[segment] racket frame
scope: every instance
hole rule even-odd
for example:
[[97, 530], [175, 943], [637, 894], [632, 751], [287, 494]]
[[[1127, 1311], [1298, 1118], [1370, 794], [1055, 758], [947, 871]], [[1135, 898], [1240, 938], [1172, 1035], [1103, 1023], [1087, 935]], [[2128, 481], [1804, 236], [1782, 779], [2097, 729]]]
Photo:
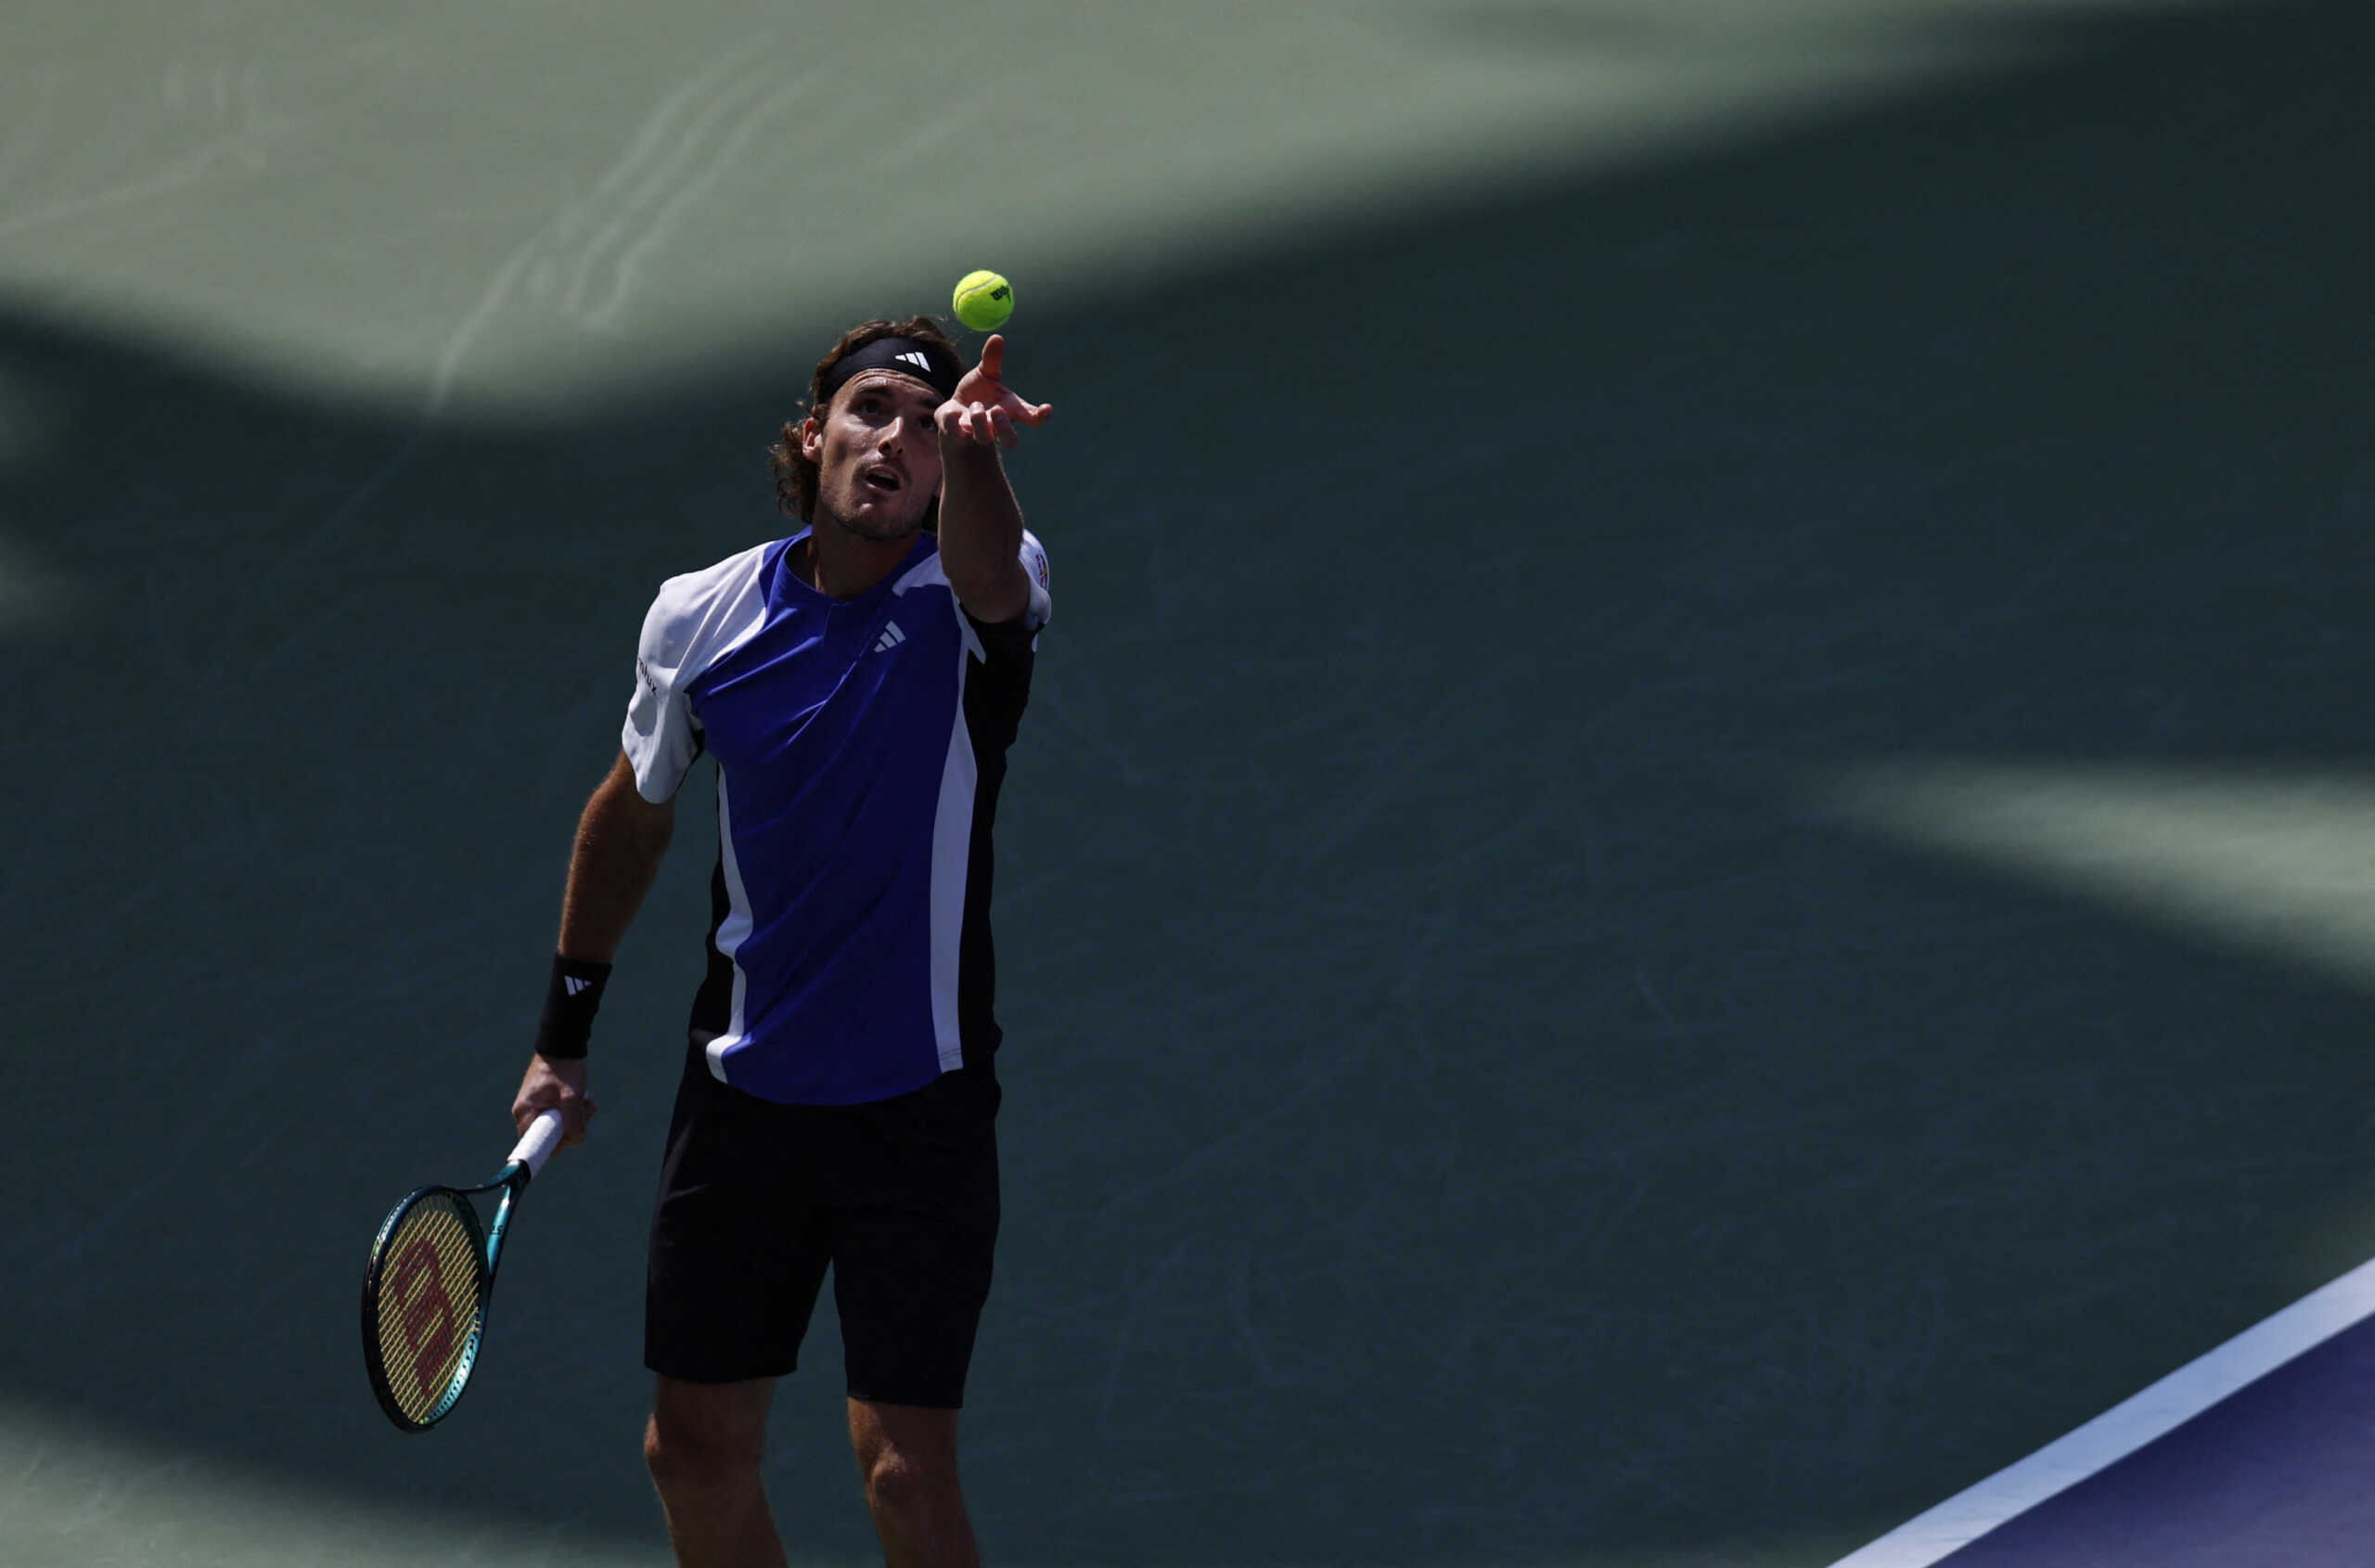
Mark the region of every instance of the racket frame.
[[[362, 1291], [361, 1327], [366, 1369], [375, 1397], [387, 1417], [401, 1432], [424, 1433], [452, 1411], [466, 1390], [481, 1349], [505, 1237], [516, 1200], [535, 1176], [533, 1166], [516, 1159], [490, 1181], [463, 1189], [431, 1183], [409, 1192], [392, 1207], [373, 1241]], [[422, 1420], [405, 1414], [396, 1396], [382, 1357], [379, 1336], [379, 1307], [390, 1241], [404, 1219], [420, 1203], [442, 1193], [453, 1195], [467, 1216], [477, 1249], [481, 1277], [476, 1304], [455, 1369], [444, 1390]], [[501, 1191], [494, 1221], [481, 1227], [471, 1198]]]

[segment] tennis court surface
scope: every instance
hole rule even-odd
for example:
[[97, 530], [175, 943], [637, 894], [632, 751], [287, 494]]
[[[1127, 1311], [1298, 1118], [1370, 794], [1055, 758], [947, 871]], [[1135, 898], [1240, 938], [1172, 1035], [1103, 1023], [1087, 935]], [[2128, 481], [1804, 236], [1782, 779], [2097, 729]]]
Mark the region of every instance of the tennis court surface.
[[[9, 1568], [657, 1564], [667, 1551], [640, 1459], [642, 1241], [709, 906], [700, 780], [601, 1011], [596, 1138], [537, 1178], [468, 1400], [428, 1438], [390, 1431], [363, 1380], [354, 1315], [365, 1247], [398, 1192], [493, 1170], [543, 982], [571, 823], [613, 753], [639, 620], [658, 583], [777, 533], [764, 456], [817, 353], [854, 318], [935, 306], [975, 266], [1014, 280], [1013, 384], [1059, 412], [1012, 465], [1058, 599], [998, 819], [1005, 1230], [966, 1415], [966, 1480], [987, 1556], [1028, 1568], [1818, 1568], [1833, 1562], [2310, 1562], [2352, 1537], [2367, 1330], [2323, 1289], [2375, 1257], [2375, 795], [2366, 281], [2375, 271], [2365, 82], [2375, 13], [2356, 0], [1393, 0], [967, 6], [760, 5], [17, 3], [0, 49], [0, 1562]], [[784, 1391], [767, 1478], [796, 1562], [873, 1562], [830, 1377]], [[2160, 1433], [2125, 1403], [2175, 1377], [2200, 1409]]]

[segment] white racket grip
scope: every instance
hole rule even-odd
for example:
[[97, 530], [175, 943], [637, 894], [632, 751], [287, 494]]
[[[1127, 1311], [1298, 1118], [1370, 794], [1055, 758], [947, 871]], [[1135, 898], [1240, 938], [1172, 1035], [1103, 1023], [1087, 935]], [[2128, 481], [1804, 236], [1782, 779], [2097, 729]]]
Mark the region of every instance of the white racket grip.
[[558, 1108], [542, 1111], [534, 1119], [509, 1156], [509, 1162], [526, 1164], [532, 1177], [539, 1174], [546, 1162], [559, 1143], [562, 1136], [562, 1115]]

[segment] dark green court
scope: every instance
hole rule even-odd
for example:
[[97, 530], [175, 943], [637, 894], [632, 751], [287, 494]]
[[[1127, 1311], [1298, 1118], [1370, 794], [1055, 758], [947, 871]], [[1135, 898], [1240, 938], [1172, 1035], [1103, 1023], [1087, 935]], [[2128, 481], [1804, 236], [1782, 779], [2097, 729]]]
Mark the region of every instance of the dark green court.
[[[1012, 382], [1059, 411], [1012, 466], [1058, 597], [998, 823], [1006, 1227], [967, 1410], [967, 1484], [987, 1556], [1028, 1568], [1819, 1568], [2375, 1254], [2375, 781], [2368, 61], [2375, 18], [2360, 4], [1878, 0], [971, 6], [694, 4], [659, 22], [578, 4], [175, 7], [29, 0], [0, 51], [0, 932], [8, 957], [0, 1093], [0, 1559], [24, 1567], [664, 1563], [667, 1549], [638, 1454], [643, 1233], [707, 917], [706, 784], [618, 968], [593, 1054], [599, 1127], [543, 1176], [512, 1241], [475, 1390], [434, 1434], [401, 1439], [373, 1406], [353, 1338], [363, 1251], [398, 1192], [492, 1171], [533, 1029], [576, 811], [613, 755], [640, 614], [660, 580], [777, 533], [764, 456], [822, 347], [851, 319], [934, 307], [976, 265], [1013, 278]], [[795, 1562], [876, 1561], [846, 1453], [829, 1314], [779, 1404], [771, 1485]], [[889, 69], [896, 113], [854, 115], [854, 85]]]

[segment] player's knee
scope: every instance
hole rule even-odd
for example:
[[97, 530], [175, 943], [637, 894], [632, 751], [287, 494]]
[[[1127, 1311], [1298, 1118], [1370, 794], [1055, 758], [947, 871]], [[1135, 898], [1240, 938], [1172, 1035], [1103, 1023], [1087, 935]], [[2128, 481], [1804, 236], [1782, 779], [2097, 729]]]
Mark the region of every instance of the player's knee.
[[956, 1498], [955, 1476], [945, 1469], [887, 1446], [867, 1457], [864, 1477], [867, 1507], [875, 1515], [918, 1522], [928, 1521], [947, 1509]]
[[655, 1414], [646, 1428], [644, 1456], [648, 1472], [661, 1490], [712, 1490], [756, 1484], [760, 1473], [760, 1446], [745, 1434], [712, 1430], [694, 1422], [670, 1419]]

